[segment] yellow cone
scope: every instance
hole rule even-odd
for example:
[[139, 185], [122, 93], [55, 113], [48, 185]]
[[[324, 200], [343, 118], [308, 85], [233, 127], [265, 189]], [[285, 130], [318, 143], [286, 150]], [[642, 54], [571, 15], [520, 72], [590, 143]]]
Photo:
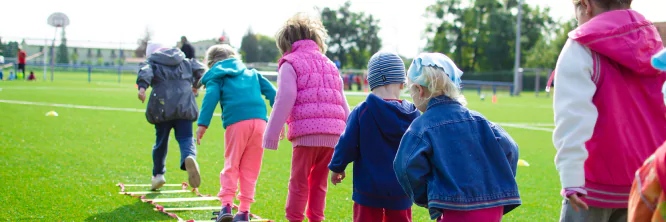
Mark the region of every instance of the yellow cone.
[[519, 159], [518, 162], [518, 166], [524, 166], [528, 167], [530, 166], [528, 162], [522, 159]]
[[57, 117], [58, 115], [58, 113], [54, 111], [49, 111], [47, 114], [46, 112], [46, 116], [53, 116]]

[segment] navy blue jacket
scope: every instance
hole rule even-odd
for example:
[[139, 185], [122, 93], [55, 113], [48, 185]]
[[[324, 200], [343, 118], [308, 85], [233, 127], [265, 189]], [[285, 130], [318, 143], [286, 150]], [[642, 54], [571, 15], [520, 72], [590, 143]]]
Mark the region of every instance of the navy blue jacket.
[[400, 183], [406, 192], [418, 206], [427, 207], [433, 220], [442, 215], [442, 209], [455, 210], [472, 210], [503, 206], [506, 214], [521, 204], [518, 188], [515, 179], [518, 156], [518, 146], [506, 131], [499, 126], [486, 120], [481, 114], [469, 110], [456, 101], [444, 96], [431, 98], [425, 113], [415, 120], [404, 135], [394, 163], [394, 168]]
[[365, 102], [361, 103], [351, 112], [347, 122], [347, 127], [336, 147], [329, 168], [332, 172], [342, 173], [350, 162], [354, 162], [353, 177], [353, 185], [354, 189], [352, 199], [360, 205], [378, 208], [385, 208], [393, 210], [404, 210], [410, 208], [412, 204], [411, 200], [406, 194], [398, 182], [392, 166], [402, 137], [413, 120], [421, 115], [413, 104], [407, 101], [386, 101], [370, 93]]

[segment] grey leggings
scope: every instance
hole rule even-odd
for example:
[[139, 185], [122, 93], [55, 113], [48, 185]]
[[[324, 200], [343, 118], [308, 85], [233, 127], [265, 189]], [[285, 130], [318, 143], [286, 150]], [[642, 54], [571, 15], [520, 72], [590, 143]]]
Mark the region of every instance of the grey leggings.
[[603, 208], [589, 207], [589, 210], [580, 209], [577, 213], [569, 203], [569, 201], [565, 199], [563, 202], [562, 207], [560, 218], [560, 222], [626, 222], [628, 219], [628, 212], [626, 208]]

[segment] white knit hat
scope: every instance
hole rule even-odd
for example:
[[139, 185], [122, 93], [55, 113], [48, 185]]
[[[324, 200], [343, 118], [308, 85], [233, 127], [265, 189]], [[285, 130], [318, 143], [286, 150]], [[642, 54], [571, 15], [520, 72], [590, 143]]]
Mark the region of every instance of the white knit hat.
[[155, 52], [164, 47], [159, 43], [149, 43], [146, 48], [146, 57], [148, 57]]

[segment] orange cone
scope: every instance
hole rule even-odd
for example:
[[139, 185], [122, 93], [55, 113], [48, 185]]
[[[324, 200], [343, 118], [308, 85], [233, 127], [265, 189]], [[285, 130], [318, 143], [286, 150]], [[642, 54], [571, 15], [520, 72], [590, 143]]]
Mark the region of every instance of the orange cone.
[[492, 103], [497, 103], [497, 96], [495, 95], [493, 95], [492, 99]]

